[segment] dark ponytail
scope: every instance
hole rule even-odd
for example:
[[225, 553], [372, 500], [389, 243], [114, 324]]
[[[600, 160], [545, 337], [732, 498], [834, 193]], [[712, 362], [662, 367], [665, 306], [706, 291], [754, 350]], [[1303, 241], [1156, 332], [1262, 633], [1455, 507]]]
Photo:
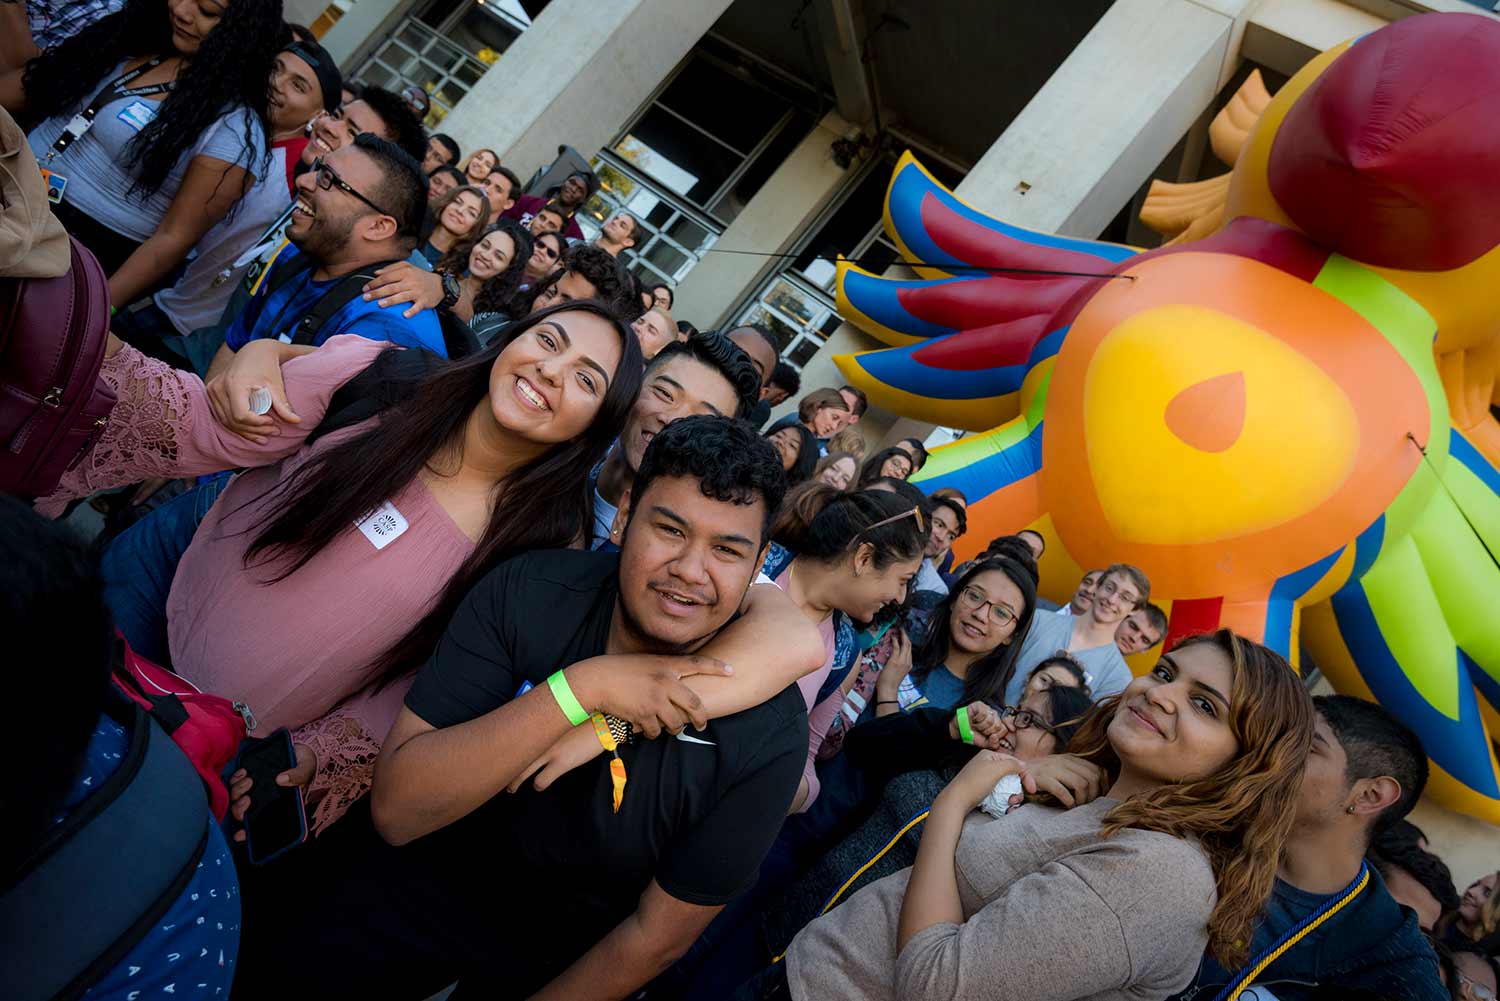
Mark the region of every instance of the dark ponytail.
[[[907, 499], [889, 491], [865, 491], [854, 493], [841, 493], [824, 486], [832, 494], [809, 523], [798, 555], [820, 563], [829, 564], [839, 562], [853, 553], [858, 545], [869, 544], [873, 550], [873, 566], [881, 571], [894, 562], [913, 559], [922, 555], [929, 537], [929, 520], [925, 503], [914, 505]], [[920, 516], [910, 515], [915, 507]]]

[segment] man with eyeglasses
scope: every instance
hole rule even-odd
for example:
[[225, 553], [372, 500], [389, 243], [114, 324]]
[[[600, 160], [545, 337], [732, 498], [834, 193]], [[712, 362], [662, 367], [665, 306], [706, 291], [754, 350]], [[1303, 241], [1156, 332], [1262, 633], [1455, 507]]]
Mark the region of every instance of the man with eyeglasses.
[[[433, 310], [424, 310], [409, 318], [400, 310], [381, 310], [375, 301], [365, 301], [359, 290], [377, 267], [407, 259], [416, 245], [425, 208], [425, 185], [418, 162], [390, 142], [365, 133], [350, 143], [315, 161], [313, 169], [297, 179], [297, 202], [287, 234], [290, 244], [276, 255], [246, 306], [226, 331], [226, 337], [209, 370], [209, 380], [227, 371], [236, 351], [254, 339], [274, 339], [309, 351], [337, 334], [352, 333], [446, 356], [440, 323]], [[243, 395], [247, 405], [252, 386], [228, 396], [238, 406]], [[273, 404], [281, 408], [279, 384], [272, 384]], [[336, 295], [343, 302], [330, 311], [324, 299]], [[325, 314], [317, 324], [311, 322], [320, 312]]]
[[1114, 564], [1101, 573], [1090, 607], [1081, 615], [1035, 615], [1017, 660], [1015, 673], [1005, 692], [1006, 703], [1018, 704], [1030, 671], [1058, 651], [1068, 652], [1084, 666], [1095, 700], [1122, 692], [1133, 677], [1114, 638], [1123, 618], [1147, 604], [1150, 591], [1149, 579], [1139, 568], [1126, 564]]

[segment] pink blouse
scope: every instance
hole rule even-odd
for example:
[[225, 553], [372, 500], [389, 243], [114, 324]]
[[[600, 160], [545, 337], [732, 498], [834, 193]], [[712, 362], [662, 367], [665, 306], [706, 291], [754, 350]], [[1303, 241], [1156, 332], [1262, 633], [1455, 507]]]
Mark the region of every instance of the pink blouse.
[[178, 477], [251, 466], [232, 481], [208, 513], [179, 564], [167, 601], [168, 631], [174, 670], [206, 691], [247, 703], [257, 720], [257, 737], [285, 725], [319, 753], [315, 826], [326, 826], [367, 789], [374, 758], [402, 703], [410, 678], [372, 694], [364, 690], [371, 664], [425, 614], [474, 546], [418, 478], [389, 499], [408, 527], [380, 549], [354, 524], [290, 577], [269, 585], [272, 568], [245, 565], [245, 548], [278, 509], [275, 489], [311, 458], [363, 428], [344, 428], [307, 446], [303, 440], [321, 422], [332, 394], [391, 344], [344, 334], [282, 366], [287, 398], [301, 420], [258, 446], [225, 429], [213, 418], [201, 380], [125, 347], [100, 372], [120, 397], [105, 433], [54, 494], [37, 503], [44, 513], [56, 512], [70, 498], [152, 477]]
[[[825, 735], [842, 707], [843, 697], [842, 692], [834, 692], [820, 703], [814, 704], [820, 689], [830, 674], [836, 651], [836, 628], [831, 614], [816, 625], [825, 647], [825, 661], [820, 668], [799, 678], [797, 684], [809, 711], [809, 747], [803, 770], [803, 779], [807, 785], [807, 796], [796, 813], [807, 812], [820, 793], [820, 783], [816, 771], [817, 756]], [[773, 582], [785, 592], [788, 588], [790, 569], [789, 565]]]

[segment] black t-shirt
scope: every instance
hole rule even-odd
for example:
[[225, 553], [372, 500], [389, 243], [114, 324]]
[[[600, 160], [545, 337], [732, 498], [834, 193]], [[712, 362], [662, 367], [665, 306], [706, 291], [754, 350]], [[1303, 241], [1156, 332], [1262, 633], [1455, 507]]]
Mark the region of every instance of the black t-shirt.
[[[622, 808], [614, 814], [607, 755], [601, 755], [539, 794], [529, 786], [514, 795], [502, 793], [464, 819], [392, 854], [397, 864], [470, 899], [479, 910], [494, 911], [497, 891], [522, 908], [508, 936], [527, 966], [553, 976], [635, 909], [639, 896], [653, 877], [668, 894], [696, 905], [722, 905], [753, 883], [761, 861], [779, 830], [799, 782], [806, 751], [808, 717], [795, 684], [757, 708], [710, 722], [707, 731], [638, 741], [620, 750], [629, 775]], [[406, 700], [407, 708], [436, 728], [456, 725], [494, 710], [562, 668], [603, 653], [617, 593], [618, 554], [569, 550], [532, 553], [508, 562], [489, 574], [462, 602], [430, 662], [420, 672]]]

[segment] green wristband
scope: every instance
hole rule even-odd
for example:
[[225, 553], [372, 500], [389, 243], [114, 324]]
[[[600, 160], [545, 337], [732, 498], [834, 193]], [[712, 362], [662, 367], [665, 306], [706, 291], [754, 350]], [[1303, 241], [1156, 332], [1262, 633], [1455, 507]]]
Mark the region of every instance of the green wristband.
[[565, 677], [564, 672], [560, 670], [549, 677], [547, 683], [550, 690], [559, 707], [572, 725], [576, 726], [589, 721], [590, 715], [582, 706], [572, 692]]
[[974, 741], [968, 713], [968, 707], [966, 704], [956, 712], [955, 716], [960, 737], [966, 744], [972, 745]]

